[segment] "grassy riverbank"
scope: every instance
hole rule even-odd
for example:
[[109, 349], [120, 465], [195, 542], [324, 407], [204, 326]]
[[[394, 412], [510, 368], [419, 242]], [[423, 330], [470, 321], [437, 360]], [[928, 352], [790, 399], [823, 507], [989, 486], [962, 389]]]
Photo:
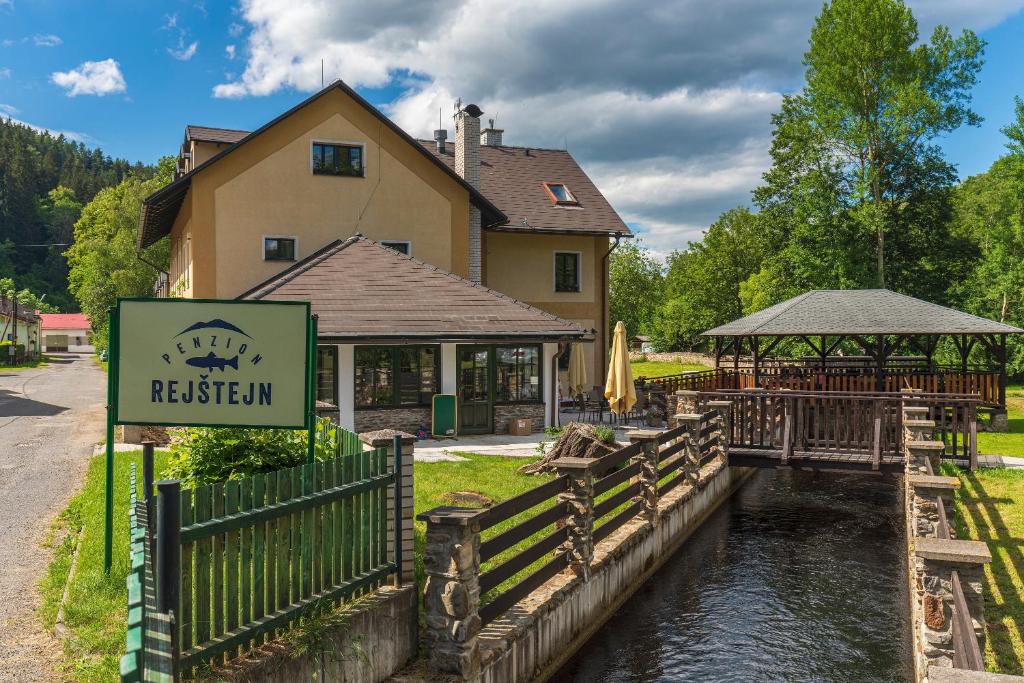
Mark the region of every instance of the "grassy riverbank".
[[[103, 573], [104, 456], [94, 457], [90, 463], [83, 489], [70, 502], [55, 524], [52, 535], [56, 545], [53, 560], [39, 585], [43, 600], [39, 615], [47, 628], [54, 628], [61, 599], [68, 577], [76, 544], [80, 547], [64, 615], [67, 637], [64, 641], [63, 653], [66, 667], [65, 676], [71, 680], [102, 683], [119, 679], [118, 663], [125, 646], [127, 607], [126, 579], [128, 568], [128, 509], [130, 464], [134, 461], [141, 478], [141, 452], [115, 454], [115, 473], [113, 561], [110, 576]], [[158, 479], [166, 464], [168, 453], [157, 451], [153, 459]]]
[[978, 434], [979, 453], [986, 454], [1024, 457], [1024, 386], [1017, 384], [1007, 386], [1007, 407], [1009, 422], [1009, 432], [1004, 433], [982, 432]]
[[1024, 555], [1024, 471], [1005, 469], [981, 469], [974, 473], [958, 472], [962, 485], [956, 501], [956, 524], [958, 538], [986, 541], [993, 557], [992, 563], [985, 568], [984, 590], [986, 631], [986, 666], [990, 671], [1020, 675], [1024, 672]]

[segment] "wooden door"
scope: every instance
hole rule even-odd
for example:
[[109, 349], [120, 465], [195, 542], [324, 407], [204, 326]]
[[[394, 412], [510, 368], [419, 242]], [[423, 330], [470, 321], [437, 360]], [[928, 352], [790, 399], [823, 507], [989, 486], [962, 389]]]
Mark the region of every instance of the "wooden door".
[[459, 434], [492, 433], [493, 401], [491, 391], [491, 372], [490, 351], [489, 347], [469, 346], [458, 346], [458, 395], [459, 405], [458, 410]]

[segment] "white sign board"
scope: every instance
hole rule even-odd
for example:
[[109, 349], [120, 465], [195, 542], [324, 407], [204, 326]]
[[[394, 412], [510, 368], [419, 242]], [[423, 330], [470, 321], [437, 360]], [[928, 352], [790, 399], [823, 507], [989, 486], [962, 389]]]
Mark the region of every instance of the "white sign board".
[[305, 428], [310, 410], [309, 363], [309, 303], [152, 299], [120, 299], [114, 323], [116, 335], [111, 353], [110, 371], [115, 373], [114, 420], [119, 424], [280, 427]]

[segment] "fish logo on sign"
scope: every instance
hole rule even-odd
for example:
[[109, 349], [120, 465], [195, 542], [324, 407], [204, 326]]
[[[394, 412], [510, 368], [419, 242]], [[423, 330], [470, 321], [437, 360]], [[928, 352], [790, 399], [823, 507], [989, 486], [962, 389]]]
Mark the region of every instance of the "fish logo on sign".
[[261, 354], [253, 350], [254, 339], [239, 327], [218, 317], [208, 321], [197, 321], [171, 338], [172, 348], [161, 354], [161, 358], [169, 367], [181, 363], [196, 372], [196, 379], [183, 380], [171, 379], [152, 379], [151, 398], [153, 403], [219, 405], [268, 406], [272, 404], [272, 382], [246, 381], [243, 375], [258, 367], [263, 358]]

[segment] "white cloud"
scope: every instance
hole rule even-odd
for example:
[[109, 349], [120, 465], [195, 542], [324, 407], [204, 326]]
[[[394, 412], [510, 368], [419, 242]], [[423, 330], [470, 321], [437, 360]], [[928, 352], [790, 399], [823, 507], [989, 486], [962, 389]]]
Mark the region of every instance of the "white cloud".
[[236, 47], [234, 44], [230, 44], [225, 47], [225, 54], [229, 60], [234, 60], [236, 56]]
[[196, 53], [199, 45], [198, 41], [194, 41], [186, 46], [180, 44], [178, 48], [168, 48], [167, 51], [174, 59], [181, 61], [189, 61]]
[[75, 69], [65, 72], [55, 72], [50, 76], [53, 82], [67, 91], [68, 96], [73, 97], [79, 95], [96, 95], [101, 96], [126, 91], [126, 83], [117, 61], [113, 59], [108, 59], [101, 61], [85, 61]]
[[[820, 0], [767, 3], [762, 0], [660, 0], [651, 4], [608, 0], [562, 0], [553, 4], [530, 0], [440, 0], [339, 3], [334, 0], [240, 0], [239, 23], [228, 27], [231, 37], [245, 36], [245, 69], [214, 87], [213, 96], [233, 98], [268, 95], [289, 88], [310, 93], [321, 87], [321, 59], [329, 80], [339, 77], [355, 87], [376, 87], [405, 82], [407, 90], [385, 109], [401, 126], [415, 135], [430, 135], [440, 108], [450, 129], [453, 100], [476, 103], [497, 120], [510, 144], [569, 148], [628, 223], [638, 223], [650, 246], [662, 254], [684, 246], [725, 209], [750, 202], [750, 194], [769, 165], [770, 119], [784, 93], [799, 87], [804, 67], [800, 63]], [[925, 37], [938, 22], [984, 30], [1020, 10], [1024, 0], [911, 0]], [[226, 48], [229, 59], [239, 54]]]
[[43, 47], [55, 47], [61, 45], [63, 42], [59, 36], [52, 34], [37, 34], [32, 36], [32, 40], [36, 46]]
[[0, 111], [10, 116], [17, 115], [19, 111], [17, 108], [10, 104], [0, 103]]
[[10, 68], [0, 68], [0, 79], [5, 79], [10, 78], [12, 72]]
[[4, 7], [4, 6], [13, 8], [14, 5], [13, 0], [0, 0], [0, 7]]

